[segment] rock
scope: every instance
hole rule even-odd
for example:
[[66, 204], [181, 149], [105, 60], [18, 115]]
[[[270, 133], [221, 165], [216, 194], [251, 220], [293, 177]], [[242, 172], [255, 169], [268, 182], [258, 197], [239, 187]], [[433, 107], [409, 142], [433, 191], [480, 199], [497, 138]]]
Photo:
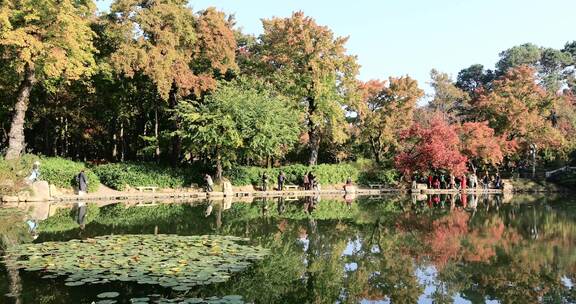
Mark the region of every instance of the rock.
[[223, 184], [223, 192], [226, 194], [232, 194], [233, 192], [232, 184], [228, 181], [223, 181], [222, 186]]
[[2, 197], [2, 201], [5, 202], [18, 202], [19, 200], [18, 196], [13, 196], [5, 195]]
[[36, 181], [31, 186], [32, 194], [28, 199], [27, 197], [26, 201], [36, 202], [41, 201], [46, 201], [50, 200], [51, 197], [50, 192], [50, 187], [47, 181]]
[[346, 185], [345, 184], [344, 189], [347, 194], [349, 193], [352, 194], [357, 192], [357, 187], [353, 185]]
[[514, 191], [514, 188], [512, 184], [509, 180], [503, 180], [503, 192], [507, 192], [510, 193]]
[[61, 191], [54, 185], [50, 185], [49, 188], [50, 186], [50, 193], [52, 197], [57, 196], [58, 196], [62, 195]]
[[428, 184], [419, 183], [416, 185], [416, 189], [419, 190], [424, 190], [428, 188], [427, 185]]

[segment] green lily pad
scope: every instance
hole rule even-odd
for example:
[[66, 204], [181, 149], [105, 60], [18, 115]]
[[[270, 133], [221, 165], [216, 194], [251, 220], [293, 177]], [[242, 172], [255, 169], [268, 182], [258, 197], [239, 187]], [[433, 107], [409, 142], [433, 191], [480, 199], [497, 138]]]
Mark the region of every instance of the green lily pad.
[[224, 282], [228, 280], [233, 273], [243, 271], [254, 262], [260, 260], [269, 253], [267, 249], [240, 244], [246, 239], [226, 236], [129, 235], [100, 236], [92, 239], [63, 242], [50, 242], [13, 246], [6, 258], [6, 264], [17, 266], [29, 271], [45, 270], [48, 274], [45, 278], [53, 276], [65, 276], [67, 286], [80, 286], [84, 284], [97, 284], [112, 281], [136, 282], [143, 284], [160, 285], [178, 291], [190, 290], [193, 286]]
[[120, 294], [117, 292], [105, 292], [97, 295], [98, 298], [100, 299], [115, 298], [119, 296]]

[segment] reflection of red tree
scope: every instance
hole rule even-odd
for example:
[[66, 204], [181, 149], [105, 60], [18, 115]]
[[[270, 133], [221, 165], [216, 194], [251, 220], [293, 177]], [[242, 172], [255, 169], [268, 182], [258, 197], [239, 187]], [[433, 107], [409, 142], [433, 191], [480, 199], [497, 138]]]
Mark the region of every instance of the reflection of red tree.
[[470, 215], [464, 211], [456, 210], [446, 216], [432, 222], [431, 231], [426, 237], [426, 241], [430, 247], [430, 257], [438, 269], [442, 269], [449, 260], [457, 258], [461, 251], [461, 239], [468, 233], [468, 222]]

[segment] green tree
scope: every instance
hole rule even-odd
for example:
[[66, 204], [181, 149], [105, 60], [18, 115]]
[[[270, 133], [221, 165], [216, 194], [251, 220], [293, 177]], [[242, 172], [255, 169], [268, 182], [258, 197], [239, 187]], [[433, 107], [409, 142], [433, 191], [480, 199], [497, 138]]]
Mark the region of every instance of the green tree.
[[261, 59], [265, 64], [265, 68], [260, 71], [266, 78], [276, 85], [278, 89], [298, 103], [305, 114], [305, 122], [307, 126], [308, 144], [310, 152], [308, 163], [312, 165], [317, 163], [320, 143], [323, 138], [338, 142], [343, 141], [346, 137], [344, 125], [346, 124], [344, 106], [353, 106], [357, 99], [356, 92], [357, 85], [355, 78], [358, 72], [357, 58], [346, 53], [345, 44], [348, 38], [336, 37], [328, 27], [319, 25], [311, 18], [306, 16], [301, 12], [294, 12], [290, 18], [275, 18], [263, 21], [264, 32], [261, 37]]
[[434, 110], [447, 114], [453, 117], [457, 116], [463, 113], [466, 107], [468, 106], [469, 98], [468, 94], [459, 88], [453, 83], [448, 74], [440, 72], [433, 68], [430, 73], [431, 80], [430, 84], [434, 90], [434, 96], [430, 103], [430, 107]]
[[[387, 85], [382, 87], [381, 91], [364, 94], [365, 98], [360, 108], [362, 137], [368, 142], [374, 157], [377, 163], [381, 163], [387, 160], [391, 160], [401, 144], [400, 137], [400, 133], [408, 128], [412, 125], [413, 113], [419, 99], [424, 96], [424, 91], [418, 87], [417, 81], [407, 76], [398, 78], [390, 77]], [[378, 83], [374, 83], [370, 86], [364, 86], [366, 91], [375, 85]]]
[[230, 83], [221, 83], [219, 87], [213, 94], [209, 95], [203, 103], [189, 101], [180, 103], [176, 110], [177, 116], [182, 122], [181, 128], [177, 133], [183, 138], [188, 152], [203, 155], [213, 159], [216, 166], [216, 177], [221, 179], [224, 165], [228, 167], [241, 156], [248, 159], [257, 160], [263, 160], [272, 157], [281, 157], [297, 140], [300, 132], [297, 111], [290, 107], [286, 99], [280, 96], [275, 96], [270, 90], [263, 88], [259, 89], [248, 82], [248, 85], [241, 80]]
[[6, 152], [6, 159], [18, 158], [25, 148], [24, 127], [25, 115], [29, 105], [30, 94], [34, 86], [39, 83], [49, 88], [62, 83], [67, 83], [93, 73], [95, 66], [94, 55], [95, 49], [92, 43], [95, 34], [89, 26], [95, 15], [95, 4], [90, 0], [76, 1], [64, 0], [56, 2], [51, 1], [11, 0], [2, 1], [0, 12], [0, 51], [1, 57], [10, 59], [7, 68], [17, 76], [19, 84], [16, 94], [16, 102], [10, 130], [8, 148]]
[[[191, 96], [196, 99], [201, 99], [206, 92], [215, 88], [217, 84], [217, 76], [236, 68], [235, 53], [236, 44], [230, 22], [225, 19], [223, 14], [211, 8], [201, 12], [197, 18], [184, 0], [167, 0], [157, 1], [135, 0], [119, 0], [112, 4], [108, 20], [109, 34], [116, 42], [117, 47], [111, 56], [111, 62], [117, 71], [127, 77], [132, 78], [138, 73], [145, 75], [154, 83], [161, 100], [166, 101], [171, 109], [175, 108], [181, 98]], [[176, 132], [171, 134], [177, 135], [172, 138], [172, 160], [174, 164], [178, 162], [181, 154], [181, 141]], [[180, 122], [176, 118], [173, 122], [172, 130], [178, 129]]]
[[490, 70], [485, 70], [483, 65], [479, 64], [474, 64], [469, 67], [462, 70], [458, 73], [457, 79], [456, 86], [469, 94], [472, 98], [476, 97], [480, 90], [489, 88], [490, 84], [494, 79], [495, 75], [494, 71]]

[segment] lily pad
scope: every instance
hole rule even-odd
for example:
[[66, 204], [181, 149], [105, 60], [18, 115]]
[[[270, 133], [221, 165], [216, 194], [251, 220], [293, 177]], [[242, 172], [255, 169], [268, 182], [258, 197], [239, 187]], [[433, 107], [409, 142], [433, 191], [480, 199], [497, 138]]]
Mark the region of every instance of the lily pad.
[[117, 292], [105, 292], [97, 295], [98, 298], [100, 299], [104, 299], [115, 298], [119, 296], [120, 294]]
[[197, 285], [205, 285], [227, 281], [233, 273], [243, 271], [255, 261], [261, 260], [270, 252], [265, 248], [244, 245], [246, 239], [228, 236], [127, 235], [97, 237], [92, 239], [63, 242], [49, 242], [15, 246], [11, 248], [6, 263], [30, 271], [44, 270], [51, 276], [62, 276], [67, 277], [65, 285], [70, 286], [80, 286], [84, 284], [95, 284], [112, 281], [138, 282], [140, 284], [160, 285], [178, 291], [186, 291]]

